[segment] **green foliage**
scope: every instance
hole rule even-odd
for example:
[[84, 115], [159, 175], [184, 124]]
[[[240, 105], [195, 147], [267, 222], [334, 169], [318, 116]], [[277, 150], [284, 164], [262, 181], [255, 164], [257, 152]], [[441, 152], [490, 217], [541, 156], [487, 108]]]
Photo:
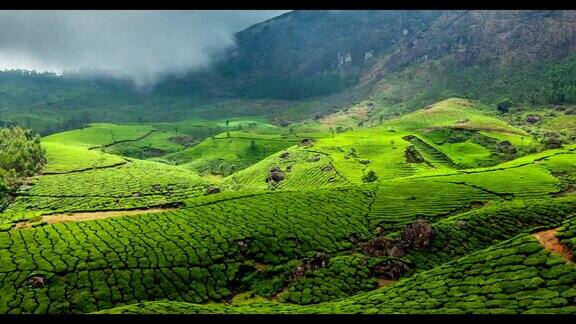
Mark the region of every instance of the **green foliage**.
[[369, 183], [377, 181], [378, 177], [377, 177], [375, 172], [373, 170], [369, 170], [362, 178], [362, 181], [366, 183]]
[[74, 172], [46, 175], [32, 179], [31, 186], [23, 188], [17, 191], [15, 200], [6, 211], [7, 214], [15, 214], [18, 218], [19, 212], [32, 211], [51, 212], [135, 209], [177, 203], [189, 198], [201, 195], [211, 183], [191, 171], [178, 167], [147, 161], [136, 160], [117, 166], [84, 170], [80, 172]]
[[352, 78], [343, 78], [338, 74], [323, 74], [314, 76], [288, 76], [290, 75], [280, 76], [276, 75], [272, 76], [264, 76], [256, 77], [242, 85], [235, 92], [241, 96], [251, 98], [270, 98], [279, 99], [298, 100], [327, 95], [341, 91], [351, 84], [357, 81]]
[[33, 135], [31, 131], [17, 126], [16, 127], [4, 128], [0, 128], [0, 211], [4, 210], [9, 204], [9, 197], [23, 182], [23, 178], [31, 176], [41, 171], [45, 163], [45, 152], [40, 143], [40, 139], [38, 135]]
[[298, 143], [300, 137], [294, 136], [284, 136], [276, 134], [272, 135], [265, 134], [251, 133], [243, 131], [233, 131], [218, 135], [209, 140], [205, 140], [197, 145], [178, 152], [166, 155], [164, 159], [175, 164], [181, 164], [190, 169], [203, 174], [214, 174], [226, 176], [249, 166], [283, 149]]
[[366, 263], [368, 259], [351, 256], [339, 256], [329, 260], [326, 267], [317, 269], [290, 283], [288, 290], [278, 296], [279, 302], [288, 301], [299, 304], [315, 304], [336, 299], [350, 296], [359, 292], [372, 290], [377, 287], [377, 282]]
[[5, 128], [0, 129], [0, 170], [6, 173], [10, 173], [14, 176], [19, 177], [30, 176], [41, 170], [45, 162], [44, 151], [40, 144], [40, 139], [38, 135], [33, 135], [30, 130], [26, 130], [20, 127], [16, 126], [17, 127]]
[[[330, 135], [317, 125], [293, 124], [293, 131], [247, 118], [205, 122], [139, 125], [94, 124], [83, 129], [50, 136], [41, 141], [49, 159], [44, 172], [13, 193], [8, 209], [0, 214], [0, 259], [8, 261], [0, 263], [0, 313], [156, 312], [325, 313], [489, 313], [572, 312], [574, 267], [543, 249], [529, 233], [536, 228], [558, 226], [567, 219], [558, 235], [566, 245], [574, 246], [572, 224], [576, 202], [570, 189], [576, 179], [575, 145], [528, 154], [539, 135], [493, 117], [493, 108], [462, 99], [450, 99], [424, 110], [370, 127]], [[378, 290], [374, 266], [391, 258], [362, 255], [359, 245], [381, 235], [394, 241], [407, 225], [423, 217], [433, 225], [433, 235], [426, 250], [409, 249], [398, 259], [412, 268], [399, 281]], [[90, 211], [123, 210], [168, 205], [180, 209], [157, 213], [48, 224], [45, 214]], [[294, 270], [320, 253], [327, 256], [325, 264], [294, 277]], [[403, 154], [408, 146], [423, 157], [423, 163], [409, 163]], [[271, 188], [265, 179], [277, 166], [284, 177]], [[182, 166], [137, 159], [150, 157], [146, 149], [172, 153], [153, 159]], [[519, 151], [507, 156], [497, 148], [506, 140]], [[45, 277], [44, 287], [31, 287], [28, 280], [33, 274]], [[216, 186], [222, 192], [206, 195], [209, 186]], [[19, 220], [32, 225], [22, 229]], [[127, 159], [111, 153], [138, 157]]]
[[[221, 301], [231, 296], [233, 290], [245, 275], [247, 269], [242, 264], [247, 260], [274, 266], [303, 257], [313, 251], [324, 250], [332, 252], [349, 248], [351, 244], [345, 239], [352, 233], [359, 233], [363, 238], [370, 234], [362, 223], [362, 216], [368, 209], [360, 204], [365, 193], [355, 191], [341, 191], [312, 194], [298, 193], [279, 193], [274, 196], [256, 195], [202, 204], [176, 211], [147, 215], [120, 217], [88, 222], [65, 223], [22, 230], [16, 236], [14, 231], [0, 233], [0, 255], [3, 260], [12, 260], [0, 265], [0, 279], [4, 295], [0, 302], [0, 313], [14, 309], [20, 294], [33, 291], [41, 302], [31, 307], [27, 312], [38, 313], [64, 311], [55, 305], [68, 302], [65, 312], [88, 312], [112, 307], [117, 302], [124, 304], [136, 300], [148, 300], [165, 298], [192, 302]], [[25, 283], [27, 274], [38, 270], [59, 274], [48, 281], [45, 289], [30, 290]], [[66, 295], [52, 293], [58, 289], [65, 289]], [[349, 215], [335, 220], [333, 214]], [[297, 214], [282, 212], [285, 210], [299, 210]], [[343, 199], [352, 203], [338, 205]], [[254, 268], [248, 266], [248, 271], [253, 272]], [[241, 239], [246, 245], [237, 244]]]
[[507, 113], [510, 109], [512, 107], [512, 103], [510, 99], [507, 98], [502, 100], [497, 103], [497, 109], [502, 113]]
[[[392, 96], [392, 91], [398, 91], [393, 95], [398, 96], [406, 95], [409, 99], [404, 104], [414, 107], [423, 106], [433, 102], [451, 97], [462, 97], [496, 103], [506, 98], [517, 104], [539, 105], [560, 104], [576, 104], [576, 92], [574, 75], [576, 70], [576, 55], [570, 55], [562, 59], [525, 64], [521, 63], [499, 64], [489, 60], [481, 61], [471, 66], [464, 66], [453, 58], [445, 58], [410, 67], [403, 71], [386, 77], [389, 83], [393, 84], [386, 95]], [[414, 77], [415, 73], [425, 71], [425, 77]], [[435, 80], [427, 84], [426, 80]]]
[[[169, 311], [179, 313], [367, 313], [436, 314], [456, 313], [465, 314], [509, 314], [532, 313], [573, 313], [575, 307], [571, 306], [575, 293], [572, 287], [576, 281], [576, 277], [571, 275], [576, 269], [573, 263], [566, 263], [544, 250], [533, 236], [523, 234], [488, 248], [421, 273], [388, 287], [329, 302], [307, 306], [299, 306], [274, 302], [259, 302], [225, 306], [220, 304], [198, 305], [168, 302], [155, 302], [126, 306], [105, 312], [147, 313], [154, 309], [157, 312]], [[314, 296], [312, 290], [307, 290], [296, 297]], [[535, 258], [542, 258], [545, 263], [535, 264], [528, 261]]]

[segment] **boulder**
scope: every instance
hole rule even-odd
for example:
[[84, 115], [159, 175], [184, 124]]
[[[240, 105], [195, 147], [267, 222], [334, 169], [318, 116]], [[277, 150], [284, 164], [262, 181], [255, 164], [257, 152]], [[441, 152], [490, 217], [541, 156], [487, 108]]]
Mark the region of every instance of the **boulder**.
[[279, 182], [283, 180], [284, 180], [285, 176], [283, 172], [281, 170], [279, 166], [274, 166], [269, 172], [269, 173], [266, 179], [266, 182], [274, 181], [275, 182]]
[[34, 288], [39, 288], [44, 287], [44, 286], [46, 283], [46, 279], [44, 276], [38, 275], [34, 275], [36, 276], [31, 276], [27, 281], [30, 286]]
[[415, 147], [411, 145], [412, 146], [407, 147], [405, 151], [404, 150], [404, 155], [406, 163], [424, 163], [425, 161], [424, 157], [418, 151]]
[[334, 169], [332, 165], [330, 164], [326, 165], [326, 166], [322, 168], [322, 171], [327, 172], [333, 171]]
[[531, 115], [529, 116], [528, 116], [526, 120], [529, 123], [533, 123], [531, 124], [539, 122], [541, 119], [541, 117], [539, 116]]
[[307, 160], [310, 162], [316, 162], [320, 160], [320, 156], [317, 154], [315, 155], [309, 159]]
[[301, 140], [300, 143], [301, 146], [305, 146], [308, 147], [313, 145], [315, 141], [314, 139], [310, 138], [305, 138]]
[[389, 239], [385, 237], [377, 237], [370, 241], [358, 244], [358, 249], [363, 253], [370, 256], [387, 256], [389, 251], [389, 250], [393, 248], [395, 244]]
[[322, 268], [326, 266], [328, 260], [328, 256], [324, 253], [318, 252], [320, 253], [316, 253], [315, 257], [311, 259], [308, 263], [308, 269], [314, 270], [315, 269]]
[[388, 260], [376, 266], [372, 270], [375, 275], [384, 279], [391, 280], [395, 280], [399, 279], [401, 275], [409, 269], [409, 268], [406, 264], [399, 260]]
[[408, 248], [412, 247], [418, 249], [425, 249], [429, 247], [431, 239], [433, 235], [433, 230], [429, 222], [425, 219], [420, 219], [415, 222], [405, 227], [400, 239], [399, 245], [403, 248]]
[[205, 195], [216, 194], [216, 193], [220, 193], [220, 191], [221, 191], [219, 187], [211, 186], [207, 188]]

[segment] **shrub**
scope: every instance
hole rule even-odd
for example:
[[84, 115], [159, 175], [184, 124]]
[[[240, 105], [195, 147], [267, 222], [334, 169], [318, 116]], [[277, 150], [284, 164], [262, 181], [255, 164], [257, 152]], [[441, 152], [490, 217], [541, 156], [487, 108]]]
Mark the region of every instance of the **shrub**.
[[507, 113], [512, 105], [511, 100], [507, 98], [497, 103], [497, 108], [502, 114]]
[[378, 178], [376, 174], [373, 170], [369, 170], [366, 174], [363, 175], [362, 180], [364, 182], [369, 183], [377, 181]]

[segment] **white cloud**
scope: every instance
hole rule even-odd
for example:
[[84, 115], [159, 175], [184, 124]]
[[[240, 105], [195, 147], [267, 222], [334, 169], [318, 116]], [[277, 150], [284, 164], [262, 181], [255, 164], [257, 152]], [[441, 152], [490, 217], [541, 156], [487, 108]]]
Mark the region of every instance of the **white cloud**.
[[285, 11], [217, 11], [196, 10], [192, 11], [0, 11], [0, 69], [20, 68], [59, 72], [64, 70], [107, 71], [116, 75], [133, 79], [138, 86], [153, 84], [162, 74], [184, 72], [208, 65], [216, 52], [234, 44], [233, 37], [234, 33], [253, 24], [283, 13]]

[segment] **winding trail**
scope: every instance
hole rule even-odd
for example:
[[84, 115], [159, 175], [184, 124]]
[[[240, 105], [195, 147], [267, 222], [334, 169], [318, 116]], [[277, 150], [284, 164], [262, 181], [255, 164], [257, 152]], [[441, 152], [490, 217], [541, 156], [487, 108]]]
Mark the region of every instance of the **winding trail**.
[[558, 255], [564, 258], [568, 262], [573, 262], [573, 254], [570, 248], [560, 242], [556, 236], [557, 228], [542, 231], [532, 234], [532, 235], [536, 237], [541, 245], [547, 250], [554, 254]]

